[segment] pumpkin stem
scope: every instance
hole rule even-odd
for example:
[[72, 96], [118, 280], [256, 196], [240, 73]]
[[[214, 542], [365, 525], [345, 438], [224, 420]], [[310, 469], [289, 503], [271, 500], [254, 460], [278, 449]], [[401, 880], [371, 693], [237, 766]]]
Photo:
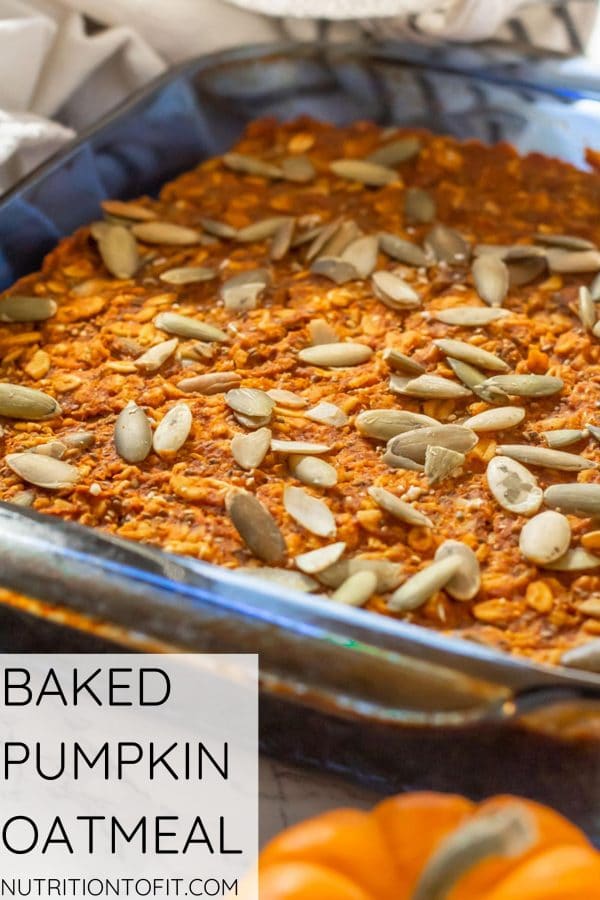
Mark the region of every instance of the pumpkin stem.
[[537, 840], [536, 829], [533, 819], [524, 806], [515, 803], [498, 810], [475, 816], [452, 832], [439, 846], [428, 861], [415, 890], [412, 900], [445, 900], [464, 874], [481, 861], [494, 856], [509, 857], [517, 856], [529, 849]]

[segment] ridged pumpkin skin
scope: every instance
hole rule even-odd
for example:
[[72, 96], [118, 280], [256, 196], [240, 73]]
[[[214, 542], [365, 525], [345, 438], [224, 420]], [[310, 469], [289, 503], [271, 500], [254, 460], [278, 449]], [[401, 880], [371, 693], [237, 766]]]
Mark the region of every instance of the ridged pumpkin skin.
[[286, 830], [265, 848], [259, 860], [259, 900], [411, 900], [424, 869], [442, 842], [473, 819], [504, 810], [521, 808], [533, 826], [535, 837], [529, 849], [512, 857], [495, 856], [474, 864], [458, 881], [447, 895], [447, 900], [592, 900], [600, 897], [600, 854], [592, 848], [581, 831], [554, 810], [528, 800], [507, 796], [494, 797], [478, 805], [460, 796], [430, 793], [403, 794], [384, 801], [369, 812], [347, 809], [332, 811]]

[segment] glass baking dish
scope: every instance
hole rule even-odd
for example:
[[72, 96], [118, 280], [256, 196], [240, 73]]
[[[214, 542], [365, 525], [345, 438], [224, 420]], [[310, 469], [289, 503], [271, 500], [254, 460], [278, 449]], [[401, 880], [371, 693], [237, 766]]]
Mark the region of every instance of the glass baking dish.
[[[600, 675], [541, 666], [409, 624], [286, 591], [250, 577], [113, 538], [0, 503], [0, 583], [55, 606], [32, 604], [14, 612], [18, 630], [62, 649], [98, 640], [97, 620], [114, 627], [110, 637], [120, 645], [261, 652], [263, 746], [269, 753], [347, 772], [388, 789], [410, 786], [460, 790], [475, 796], [502, 790], [518, 791], [558, 805], [594, 834], [600, 835]], [[528, 58], [502, 48], [434, 48], [378, 44], [361, 46], [299, 44], [238, 49], [189, 62], [158, 79], [11, 190], [0, 202], [0, 288], [35, 268], [60, 238], [99, 215], [101, 199], [153, 193], [168, 179], [232, 145], [248, 122], [263, 115], [287, 119], [306, 114], [340, 124], [359, 119], [418, 127], [489, 142], [508, 140], [522, 152], [539, 151], [585, 167], [586, 146], [600, 151], [600, 72], [581, 62]], [[8, 609], [0, 617], [6, 630]]]

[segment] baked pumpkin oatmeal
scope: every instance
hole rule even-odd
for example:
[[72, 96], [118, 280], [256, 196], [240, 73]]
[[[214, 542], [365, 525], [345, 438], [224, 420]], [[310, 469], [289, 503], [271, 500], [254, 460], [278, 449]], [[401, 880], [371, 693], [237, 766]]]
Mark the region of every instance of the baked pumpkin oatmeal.
[[540, 661], [595, 667], [600, 654], [600, 507], [600, 171], [600, 158], [589, 153], [589, 172], [537, 154], [519, 158], [514, 149], [358, 123], [343, 129], [305, 119], [286, 124], [260, 120], [249, 127], [233, 153], [208, 161], [164, 187], [158, 199], [104, 202], [105, 217], [60, 243], [36, 273], [22, 279], [0, 299], [1, 499], [228, 567], [246, 569], [291, 586], [482, 642]]

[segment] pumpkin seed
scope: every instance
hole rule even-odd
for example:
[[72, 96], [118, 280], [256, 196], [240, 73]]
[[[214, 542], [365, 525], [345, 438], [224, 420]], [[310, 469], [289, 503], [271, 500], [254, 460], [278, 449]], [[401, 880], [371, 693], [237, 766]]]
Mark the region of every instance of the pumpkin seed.
[[529, 256], [519, 259], [506, 259], [506, 264], [508, 269], [509, 281], [509, 287], [518, 287], [526, 285], [534, 281], [545, 273], [547, 268], [547, 262], [544, 256]]
[[234, 491], [226, 498], [226, 510], [234, 526], [242, 539], [254, 556], [271, 565], [279, 563], [285, 558], [286, 552], [285, 540], [277, 524], [271, 514], [261, 502], [254, 495], [244, 491]]
[[236, 240], [240, 242], [259, 242], [271, 237], [275, 234], [283, 223], [289, 221], [289, 217], [279, 216], [275, 216], [259, 221], [253, 223], [238, 230], [236, 234]]
[[339, 159], [330, 163], [330, 170], [337, 176], [349, 180], [358, 182], [367, 186], [380, 187], [398, 181], [398, 175], [393, 169], [374, 163], [358, 159]]
[[511, 369], [506, 362], [494, 354], [481, 348], [463, 341], [451, 339], [438, 339], [433, 342], [445, 355], [488, 370], [502, 372], [506, 372]]
[[250, 155], [231, 152], [225, 154], [222, 158], [224, 165], [233, 171], [269, 179], [278, 179], [283, 177], [283, 171], [277, 166]]
[[487, 432], [493, 432], [511, 429], [519, 425], [525, 419], [525, 411], [522, 407], [506, 406], [490, 410], [485, 411], [467, 419], [463, 425], [478, 433]]
[[431, 194], [422, 188], [412, 187], [406, 190], [404, 196], [403, 208], [405, 221], [411, 224], [424, 224], [432, 222], [436, 216], [436, 204]]
[[300, 555], [295, 558], [295, 562], [298, 568], [303, 572], [309, 574], [316, 574], [333, 565], [340, 559], [346, 548], [346, 542], [340, 541]]
[[498, 453], [526, 464], [548, 468], [561, 471], [581, 471], [597, 467], [597, 463], [576, 454], [535, 446], [515, 444], [499, 445], [497, 449]]
[[120, 413], [115, 423], [114, 434], [115, 447], [120, 457], [130, 463], [139, 463], [146, 459], [152, 447], [152, 431], [150, 423], [145, 413], [134, 401], [130, 401]]
[[310, 322], [308, 326], [311, 342], [313, 346], [336, 343], [339, 339], [337, 334], [333, 328], [323, 319], [315, 319]]
[[484, 326], [512, 314], [504, 308], [496, 307], [457, 307], [436, 311], [432, 314], [435, 319], [445, 324], [469, 327], [479, 327]]
[[309, 262], [321, 253], [326, 244], [331, 240], [340, 228], [342, 224], [341, 220], [337, 219], [320, 228], [307, 250], [306, 257], [307, 262]]
[[585, 433], [579, 429], [556, 429], [558, 430], [541, 432], [548, 445], [553, 449], [558, 449], [569, 446], [580, 441], [585, 437]]
[[405, 456], [395, 454], [388, 448], [382, 457], [382, 462], [390, 468], [411, 471], [424, 472], [424, 466]]
[[357, 224], [354, 220], [346, 220], [341, 222], [335, 233], [325, 242], [318, 256], [338, 258], [346, 248], [355, 240], [363, 235]]
[[434, 559], [439, 560], [454, 557], [459, 557], [461, 563], [460, 567], [445, 585], [444, 590], [454, 599], [460, 601], [468, 601], [474, 598], [481, 588], [481, 575], [480, 564], [474, 551], [466, 544], [461, 541], [453, 540], [446, 540], [438, 547]]
[[462, 425], [446, 425], [424, 426], [401, 434], [391, 439], [388, 444], [388, 448], [394, 455], [405, 456], [421, 464], [425, 462], [427, 447], [432, 445], [441, 447], [461, 453], [468, 453], [478, 442], [477, 434]]
[[344, 427], [348, 422], [348, 417], [345, 412], [336, 405], [329, 402], [321, 402], [305, 412], [305, 417], [313, 421], [329, 425], [333, 427]]
[[57, 308], [56, 302], [48, 297], [34, 296], [11, 295], [0, 299], [0, 322], [15, 323], [20, 323], [44, 321], [55, 315]]
[[226, 223], [208, 218], [202, 218], [199, 220], [202, 228], [206, 233], [219, 238], [232, 239], [237, 236], [237, 229], [231, 226]]
[[310, 159], [306, 156], [302, 155], [285, 157], [281, 163], [281, 167], [284, 179], [290, 181], [297, 183], [307, 183], [314, 179], [316, 175], [315, 169]]
[[572, 572], [583, 571], [599, 567], [600, 565], [600, 557], [594, 555], [582, 547], [576, 547], [566, 551], [566, 553], [557, 559], [544, 565], [544, 568], [555, 571]]
[[95, 435], [90, 432], [81, 430], [65, 434], [61, 436], [61, 441], [69, 448], [78, 450], [87, 449], [94, 445], [95, 441]]
[[3, 382], [0, 386], [0, 415], [10, 418], [19, 419], [30, 421], [45, 419], [61, 414], [61, 407], [54, 398], [40, 391], [19, 385]]
[[262, 427], [250, 434], [239, 434], [234, 436], [231, 441], [230, 446], [233, 457], [240, 467], [246, 470], [250, 470], [260, 466], [270, 448], [272, 434], [270, 428]]
[[509, 281], [509, 271], [503, 260], [491, 254], [487, 254], [476, 258], [472, 266], [472, 273], [476, 289], [482, 300], [492, 307], [501, 307], [508, 293]]
[[478, 369], [471, 365], [460, 360], [447, 357], [446, 361], [463, 384], [474, 392], [486, 379], [486, 375]]
[[336, 284], [341, 285], [359, 279], [359, 273], [352, 264], [336, 257], [321, 256], [311, 264], [311, 271], [313, 274], [320, 275], [332, 281]]
[[212, 395], [220, 393], [224, 393], [239, 386], [241, 382], [241, 377], [237, 372], [226, 371], [222, 372], [215, 372], [189, 377], [178, 382], [177, 387], [181, 390], [188, 392], [197, 392], [204, 395]]
[[379, 243], [377, 237], [370, 235], [365, 235], [354, 240], [344, 249], [341, 255], [341, 260], [352, 265], [360, 277], [364, 279], [370, 276], [376, 267]]
[[295, 219], [291, 217], [286, 217], [281, 223], [274, 234], [270, 249], [270, 258], [275, 261], [281, 260], [289, 251], [295, 228]]
[[564, 556], [568, 549], [571, 541], [571, 529], [568, 519], [562, 514], [549, 509], [533, 517], [523, 527], [520, 534], [519, 543], [520, 551], [524, 558], [540, 566], [544, 566], [555, 561]]
[[158, 371], [161, 367], [174, 353], [178, 345], [178, 338], [172, 338], [152, 346], [134, 361], [134, 365], [138, 368], [148, 372], [153, 372]]
[[259, 567], [236, 567], [235, 574], [242, 573], [269, 583], [274, 584], [289, 590], [293, 590], [308, 593], [315, 591], [318, 586], [318, 582], [309, 576], [292, 570], [274, 567], [263, 566]]
[[331, 446], [322, 443], [306, 441], [294, 441], [288, 440], [272, 439], [271, 444], [271, 450], [277, 453], [298, 455], [315, 454], [323, 454], [331, 451]]
[[398, 372], [402, 372], [409, 375], [418, 375], [426, 373], [425, 367], [410, 357], [402, 353], [394, 347], [388, 347], [383, 351], [382, 358], [391, 369]]
[[466, 459], [465, 454], [443, 447], [432, 445], [427, 447], [425, 457], [425, 474], [430, 485], [437, 484], [452, 474], [463, 465]]
[[139, 268], [140, 262], [136, 240], [132, 233], [122, 225], [110, 225], [100, 236], [98, 240], [98, 249], [103, 262], [108, 271], [117, 278], [124, 279], [131, 278]]
[[78, 481], [80, 477], [79, 470], [74, 466], [62, 460], [48, 456], [25, 451], [6, 455], [5, 461], [9, 468], [24, 481], [46, 489], [57, 490], [70, 487]]
[[580, 319], [586, 330], [592, 332], [597, 320], [597, 312], [595, 303], [588, 288], [583, 286], [579, 290], [578, 314]]
[[154, 432], [153, 443], [154, 450], [158, 455], [174, 453], [181, 448], [189, 436], [192, 425], [192, 412], [186, 403], [181, 402], [172, 407], [165, 415]]
[[308, 401], [304, 398], [288, 390], [275, 389], [271, 389], [267, 391], [269, 397], [274, 400], [276, 404], [286, 407], [297, 409], [303, 408], [308, 405]]
[[532, 236], [536, 243], [571, 250], [597, 250], [596, 245], [590, 241], [577, 236], [557, 234], [536, 233]]
[[227, 309], [239, 311], [243, 311], [256, 308], [258, 298], [270, 282], [270, 276], [267, 270], [262, 268], [242, 272], [228, 279], [221, 285], [219, 293]]
[[236, 388], [227, 392], [225, 399], [226, 404], [232, 409], [241, 414], [252, 417], [271, 416], [275, 402], [269, 397], [267, 393], [261, 390], [252, 388]]
[[391, 272], [381, 270], [373, 274], [372, 279], [372, 283], [373, 289], [377, 297], [388, 306], [393, 309], [407, 309], [417, 307], [421, 305], [421, 298], [411, 286], [401, 278]]
[[402, 565], [385, 560], [377, 559], [368, 559], [360, 557], [355, 557], [351, 559], [343, 559], [319, 573], [318, 578], [325, 586], [336, 589], [349, 577], [357, 572], [366, 571], [374, 573], [377, 578], [376, 591], [381, 594], [386, 593], [398, 586], [402, 573]]
[[496, 388], [510, 395], [532, 398], [539, 398], [553, 395], [563, 390], [564, 384], [561, 379], [553, 376], [528, 374], [521, 375], [517, 374], [491, 376], [483, 383], [485, 387]]
[[518, 462], [507, 456], [496, 456], [489, 461], [486, 474], [488, 485], [492, 494], [501, 507], [513, 513], [530, 516], [538, 511], [542, 503], [543, 493], [534, 475]]
[[368, 493], [378, 506], [394, 517], [405, 523], [415, 526], [426, 527], [433, 527], [433, 524], [429, 518], [411, 505], [384, 488], [376, 486], [372, 486], [368, 488]]
[[336, 532], [335, 520], [329, 508], [323, 501], [308, 494], [304, 489], [286, 485], [283, 496], [283, 504], [288, 514], [300, 525], [313, 534], [323, 537], [334, 537]]
[[600, 672], [600, 639], [595, 639], [584, 644], [567, 650], [561, 657], [561, 664], [565, 666], [595, 673]]
[[428, 416], [407, 411], [392, 409], [372, 409], [360, 413], [355, 420], [355, 424], [359, 433], [371, 438], [386, 441], [404, 432], [425, 426], [440, 425], [438, 421]]
[[430, 251], [439, 262], [443, 262], [450, 266], [466, 264], [469, 260], [471, 255], [471, 247], [457, 231], [439, 223], [430, 230], [425, 239], [425, 248]]
[[201, 233], [194, 229], [173, 223], [167, 222], [152, 221], [152, 222], [135, 224], [130, 231], [139, 239], [145, 243], [154, 244], [179, 245], [190, 245], [202, 243], [203, 237]]
[[290, 455], [288, 458], [288, 465], [292, 473], [298, 480], [307, 485], [315, 487], [326, 488], [333, 487], [337, 482], [337, 473], [335, 468], [331, 465], [323, 460], [313, 456], [305, 455]]
[[27, 452], [31, 452], [40, 454], [58, 459], [62, 459], [65, 455], [68, 449], [66, 445], [61, 441], [54, 440], [52, 441], [37, 445], [29, 449]]
[[153, 210], [136, 203], [109, 199], [101, 202], [101, 206], [104, 212], [112, 216], [133, 221], [149, 221], [157, 218], [157, 213]]
[[471, 396], [471, 391], [459, 384], [443, 377], [425, 374], [413, 379], [403, 379], [399, 376], [392, 374], [389, 385], [391, 392], [427, 399], [454, 399]]
[[395, 612], [406, 612], [414, 610], [422, 606], [447, 584], [450, 579], [454, 577], [462, 565], [462, 560], [456, 553], [452, 555], [436, 560], [411, 577], [399, 588], [393, 593], [388, 602], [388, 608]]
[[350, 342], [339, 342], [328, 344], [321, 344], [305, 348], [299, 351], [298, 357], [302, 362], [321, 367], [342, 367], [359, 365], [367, 361], [372, 355], [373, 351], [368, 345]]
[[420, 140], [415, 137], [403, 137], [385, 144], [376, 149], [366, 157], [367, 161], [386, 166], [392, 167], [415, 157], [420, 151], [422, 145]]
[[375, 573], [368, 571], [358, 571], [346, 579], [336, 590], [332, 595], [331, 599], [336, 602], [357, 607], [361, 607], [365, 604], [375, 591], [377, 583], [377, 577]]
[[175, 267], [167, 270], [159, 274], [159, 279], [167, 284], [182, 285], [193, 283], [204, 282], [216, 278], [217, 273], [215, 269], [206, 267]]
[[379, 244], [383, 252], [392, 258], [406, 265], [426, 268], [432, 266], [435, 260], [432, 256], [425, 253], [420, 247], [413, 243], [397, 236], [391, 233], [384, 232], [379, 234]]
[[559, 484], [550, 486], [544, 493], [544, 502], [552, 508], [557, 509], [567, 514], [571, 514], [581, 517], [600, 517], [600, 484], [570, 483], [572, 484]]
[[572, 273], [595, 272], [600, 271], [600, 251], [596, 250], [576, 250], [572, 251], [559, 249], [549, 249], [546, 255], [549, 268], [552, 272], [561, 273]]
[[210, 341], [224, 342], [228, 339], [227, 334], [217, 327], [193, 318], [173, 312], [161, 312], [153, 319], [155, 328], [180, 337]]

